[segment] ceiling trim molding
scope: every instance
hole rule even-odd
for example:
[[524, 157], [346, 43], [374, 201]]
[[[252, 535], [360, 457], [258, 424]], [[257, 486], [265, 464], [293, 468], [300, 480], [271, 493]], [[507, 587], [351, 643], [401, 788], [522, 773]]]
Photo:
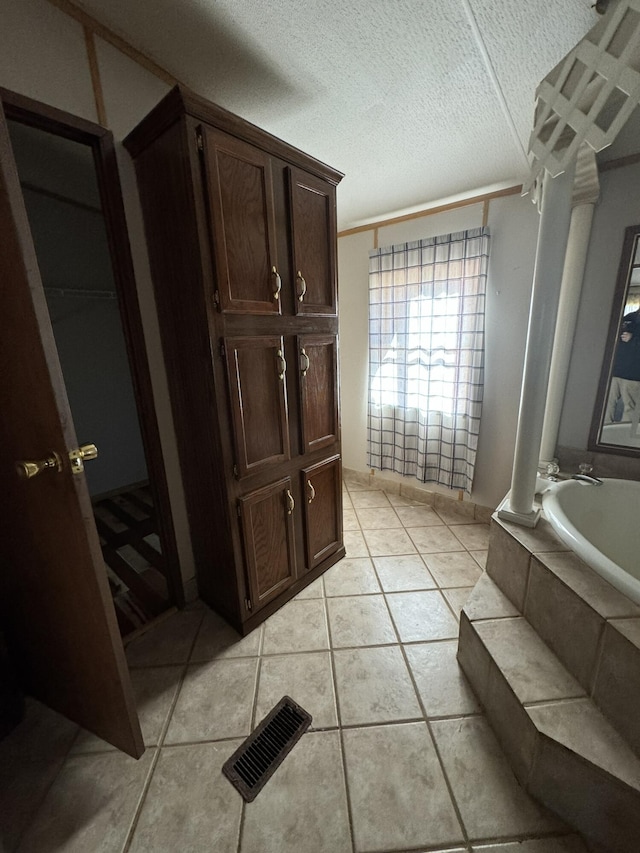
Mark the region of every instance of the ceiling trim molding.
[[520, 137], [506, 98], [483, 37], [472, 7], [471, 0], [462, 0], [476, 43], [484, 62], [489, 77], [514, 140], [528, 170], [529, 162], [525, 145]]
[[636, 153], [624, 156], [619, 158], [601, 162], [598, 167], [600, 172], [603, 172], [620, 168], [623, 168], [627, 166], [636, 164], [640, 162], [640, 153]]
[[419, 211], [390, 218], [378, 220], [367, 224], [343, 230], [338, 232], [338, 238], [344, 237], [385, 227], [467, 206], [483, 203], [485, 207], [483, 211], [483, 218], [489, 201], [494, 199], [522, 193], [522, 185], [516, 185], [507, 188], [475, 196], [458, 201]]
[[69, 0], [47, 0], [48, 3], [77, 21], [88, 31], [106, 41], [128, 57], [170, 86], [182, 82], [171, 74], [154, 60], [132, 45], [120, 36]]
[[84, 25], [84, 30], [87, 59], [89, 64], [97, 116], [99, 125], [107, 126], [107, 118], [104, 98], [99, 69], [94, 32]]

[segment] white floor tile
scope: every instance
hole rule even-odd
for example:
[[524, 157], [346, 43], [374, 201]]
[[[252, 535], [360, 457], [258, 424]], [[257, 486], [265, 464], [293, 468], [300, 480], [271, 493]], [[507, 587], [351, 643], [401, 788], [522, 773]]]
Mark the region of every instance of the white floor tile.
[[259, 676], [257, 703], [254, 726], [262, 720], [284, 695], [288, 695], [312, 715], [312, 729], [330, 728], [337, 726], [336, 702], [330, 656], [329, 652], [313, 652], [309, 653], [265, 657], [262, 659]]
[[351, 726], [422, 718], [422, 712], [406, 664], [399, 646], [386, 646], [370, 648], [335, 650], [334, 657], [340, 718], [342, 726]]
[[352, 853], [339, 732], [312, 732], [304, 735], [253, 802], [246, 809], [240, 849], [242, 853], [339, 853]]
[[435, 750], [425, 723], [406, 724], [344, 730], [344, 738], [346, 769], [351, 801], [356, 851], [383, 851], [413, 849], [463, 841], [463, 835], [453, 807]]

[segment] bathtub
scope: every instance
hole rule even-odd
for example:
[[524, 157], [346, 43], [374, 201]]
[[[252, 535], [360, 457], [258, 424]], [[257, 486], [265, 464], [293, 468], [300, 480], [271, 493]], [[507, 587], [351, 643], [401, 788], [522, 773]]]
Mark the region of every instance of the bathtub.
[[640, 482], [620, 479], [604, 479], [602, 485], [593, 485], [571, 480], [548, 484], [542, 493], [543, 512], [561, 540], [602, 577], [635, 602], [640, 605]]

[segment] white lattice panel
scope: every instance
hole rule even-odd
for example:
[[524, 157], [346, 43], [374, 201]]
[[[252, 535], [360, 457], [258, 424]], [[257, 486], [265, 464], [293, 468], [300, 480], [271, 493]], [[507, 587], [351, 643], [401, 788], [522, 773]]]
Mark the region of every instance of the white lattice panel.
[[554, 177], [564, 171], [577, 155], [580, 146], [584, 141], [596, 152], [610, 145], [640, 100], [640, 0], [620, 0], [538, 86], [534, 128], [530, 136], [529, 147], [532, 163], [529, 186], [533, 184], [544, 168]]

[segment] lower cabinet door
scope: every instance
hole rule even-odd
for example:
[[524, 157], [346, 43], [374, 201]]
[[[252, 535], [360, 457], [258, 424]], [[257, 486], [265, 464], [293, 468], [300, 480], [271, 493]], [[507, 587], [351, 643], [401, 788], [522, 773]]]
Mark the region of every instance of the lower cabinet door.
[[278, 595], [294, 582], [296, 575], [294, 525], [293, 521], [294, 503], [291, 479], [287, 477], [266, 487], [257, 490], [239, 499], [243, 538], [250, 591], [251, 610], [255, 611]]
[[302, 469], [302, 490], [305, 520], [306, 554], [307, 570], [313, 569], [342, 544], [342, 496], [340, 456], [335, 456], [315, 465]]

